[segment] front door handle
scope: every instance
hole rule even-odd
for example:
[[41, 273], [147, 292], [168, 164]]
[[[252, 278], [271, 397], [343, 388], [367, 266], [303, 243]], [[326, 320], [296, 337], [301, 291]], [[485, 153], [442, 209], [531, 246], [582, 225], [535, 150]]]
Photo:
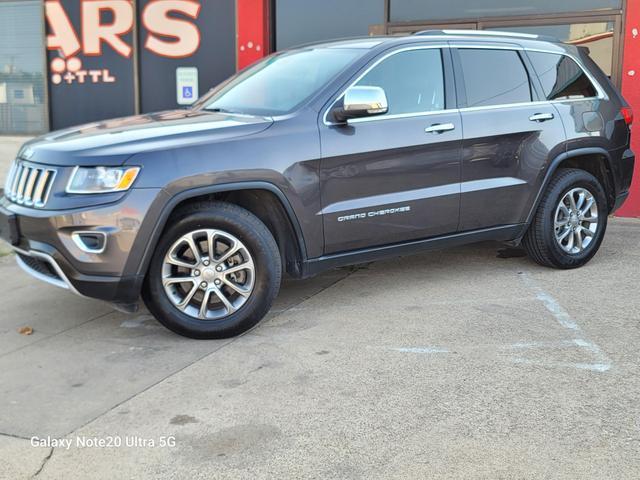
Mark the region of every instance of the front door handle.
[[440, 134], [444, 132], [454, 130], [456, 126], [452, 123], [445, 123], [443, 124], [434, 124], [429, 127], [425, 128], [425, 133], [429, 133]]
[[542, 122], [554, 119], [554, 115], [551, 113], [538, 113], [529, 117], [529, 120], [533, 122]]

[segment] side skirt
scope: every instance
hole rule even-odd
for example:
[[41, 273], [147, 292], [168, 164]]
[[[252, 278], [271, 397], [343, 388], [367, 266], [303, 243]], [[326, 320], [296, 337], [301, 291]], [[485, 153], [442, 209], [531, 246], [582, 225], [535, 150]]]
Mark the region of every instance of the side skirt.
[[370, 248], [334, 254], [306, 260], [302, 265], [302, 278], [307, 278], [329, 269], [381, 260], [387, 258], [408, 255], [426, 251], [443, 249], [468, 244], [486, 241], [494, 241], [505, 242], [520, 238], [526, 230], [527, 224], [515, 224], [448, 235], [403, 243]]

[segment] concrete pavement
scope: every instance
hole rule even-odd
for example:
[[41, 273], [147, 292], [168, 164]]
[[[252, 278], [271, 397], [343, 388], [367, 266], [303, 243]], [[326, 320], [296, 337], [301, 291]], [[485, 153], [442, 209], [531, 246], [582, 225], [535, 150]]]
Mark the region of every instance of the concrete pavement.
[[[612, 222], [601, 251], [588, 266], [571, 272], [541, 268], [519, 255], [498, 255], [499, 245], [484, 244], [336, 270], [304, 282], [286, 282], [271, 315], [252, 332], [232, 340], [198, 342], [180, 338], [162, 328], [144, 312], [130, 317], [110, 310], [108, 306], [35, 282], [20, 272], [10, 256], [0, 260], [4, 291], [0, 296], [0, 478], [150, 478], [637, 478], [640, 465], [640, 379], [638, 375], [640, 332], [640, 221], [616, 219]], [[16, 330], [25, 325], [35, 328], [32, 336], [19, 335]], [[72, 442], [51, 448], [46, 436]], [[43, 440], [44, 446], [30, 446], [33, 435]]]

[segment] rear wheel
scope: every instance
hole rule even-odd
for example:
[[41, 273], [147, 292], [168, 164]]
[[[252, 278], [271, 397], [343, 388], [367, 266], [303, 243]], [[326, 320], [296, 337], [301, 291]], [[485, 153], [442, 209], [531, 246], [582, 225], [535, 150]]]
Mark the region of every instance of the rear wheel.
[[154, 254], [145, 283], [143, 297], [149, 309], [163, 325], [175, 332], [188, 337], [206, 339], [231, 337], [247, 330], [259, 322], [268, 311], [279, 290], [281, 278], [281, 261], [277, 244], [267, 227], [253, 214], [235, 205], [219, 202], [193, 205], [177, 214], [177, 222], [164, 233]]
[[604, 237], [607, 225], [608, 208], [605, 191], [599, 181], [592, 175], [585, 171], [576, 169], [561, 169], [553, 178], [544, 194], [535, 216], [523, 240], [523, 245], [529, 256], [541, 265], [564, 269], [576, 268], [584, 265], [596, 254]]

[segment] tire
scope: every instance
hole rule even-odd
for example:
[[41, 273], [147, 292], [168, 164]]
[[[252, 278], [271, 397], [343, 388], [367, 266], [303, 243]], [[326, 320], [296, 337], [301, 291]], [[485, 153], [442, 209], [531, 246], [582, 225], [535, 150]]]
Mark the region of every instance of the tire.
[[[238, 206], [222, 202], [203, 202], [188, 205], [172, 216], [170, 226], [165, 230], [153, 255], [143, 288], [142, 296], [147, 307], [160, 323], [177, 334], [196, 339], [220, 339], [236, 336], [254, 327], [268, 312], [279, 291], [282, 275], [281, 258], [277, 244], [268, 228], [252, 213]], [[194, 246], [198, 251], [200, 262], [194, 253]], [[227, 260], [220, 262], [227, 254], [232, 256]], [[232, 255], [233, 247], [239, 250]]]
[[[530, 258], [541, 265], [561, 269], [571, 269], [583, 266], [597, 253], [604, 237], [607, 226], [608, 207], [606, 193], [597, 178], [585, 171], [577, 169], [560, 169], [554, 176], [544, 193], [532, 222], [523, 239], [523, 246]], [[560, 201], [565, 205], [570, 205], [569, 197], [578, 198], [573, 205], [578, 205], [580, 196], [585, 191], [591, 194], [595, 204], [587, 213], [581, 217], [564, 214], [565, 210], [581, 213], [580, 209], [569, 208], [562, 209]], [[585, 235], [586, 227], [592, 228], [593, 222], [581, 222], [581, 218], [594, 219], [597, 210], [597, 223], [591, 235]], [[589, 241], [581, 250], [578, 246], [579, 242], [574, 235], [577, 230], [581, 236]], [[590, 200], [585, 200], [581, 207], [589, 205]], [[573, 246], [573, 251], [568, 251], [571, 241]], [[576, 230], [567, 232], [567, 228]], [[563, 235], [566, 235], [564, 239], [560, 240]]]

